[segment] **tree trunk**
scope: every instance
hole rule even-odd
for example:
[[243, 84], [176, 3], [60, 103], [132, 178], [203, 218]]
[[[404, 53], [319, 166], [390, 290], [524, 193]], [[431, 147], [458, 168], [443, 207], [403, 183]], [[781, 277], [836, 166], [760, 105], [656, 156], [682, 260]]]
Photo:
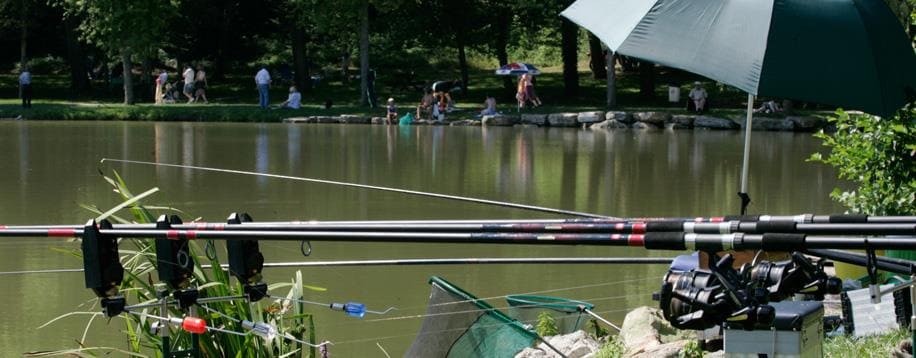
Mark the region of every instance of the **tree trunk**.
[[607, 85], [607, 104], [606, 102], [608, 108], [614, 108], [617, 106], [616, 85], [616, 72], [615, 68], [616, 60], [616, 54], [608, 49], [606, 60], [606, 65], [607, 69], [606, 73]]
[[368, 0], [363, 0], [360, 6], [360, 27], [359, 40], [360, 62], [360, 101], [362, 105], [368, 105], [369, 98], [368, 94], [369, 54], [369, 5]]
[[467, 94], [467, 90], [469, 83], [468, 65], [467, 60], [464, 39], [462, 35], [458, 34], [457, 38], [458, 44], [458, 58], [462, 84], [461, 83], [462, 94]]
[[19, 18], [21, 30], [20, 43], [20, 66], [22, 67], [26, 66], [28, 57], [27, 56], [28, 25], [28, 9], [27, 0], [20, 0], [20, 18]]
[[608, 75], [609, 68], [605, 68], [607, 62], [602, 47], [601, 40], [591, 33], [588, 33], [590, 57], [590, 67], [594, 79], [605, 79]]
[[149, 98], [153, 97], [153, 85], [151, 73], [152, 73], [152, 59], [148, 56], [144, 56], [141, 65], [141, 76], [139, 79], [140, 89], [138, 94], [139, 98]]
[[295, 84], [300, 91], [304, 91], [310, 87], [308, 68], [307, 64], [305, 32], [300, 26], [294, 24], [291, 29], [292, 37], [292, 46], [294, 73], [294, 80]]
[[122, 77], [123, 77], [124, 100], [124, 104], [129, 105], [133, 105], [135, 102], [133, 90], [132, 71], [131, 52], [127, 49], [122, 49], [121, 53], [123, 69]]
[[219, 19], [216, 55], [213, 64], [213, 71], [208, 74], [208, 80], [219, 80], [224, 78], [227, 66], [227, 57], [226, 50], [231, 44], [230, 31], [233, 22], [234, 12], [238, 5], [234, 1], [232, 4], [224, 5], [222, 8], [220, 19]]
[[561, 20], [561, 51], [563, 66], [564, 96], [571, 97], [578, 95], [579, 85], [579, 81], [577, 69], [577, 65], [578, 59], [577, 55], [578, 49], [578, 26], [565, 18]]
[[67, 61], [70, 68], [70, 89], [73, 94], [82, 94], [86, 92], [90, 89], [90, 83], [87, 76], [88, 71], [83, 48], [79, 41], [77, 29], [78, 21], [72, 17], [69, 16], [64, 18], [65, 31], [64, 38], [67, 51]]
[[[509, 63], [507, 50], [510, 33], [510, 28], [511, 14], [507, 6], [501, 6], [498, 12], [496, 20], [496, 31], [494, 39], [495, 43], [494, 45], [497, 59], [500, 67]], [[514, 86], [513, 82], [509, 76], [503, 76], [503, 87], [507, 90], [513, 90]]]
[[652, 101], [655, 97], [655, 64], [647, 61], [640, 61], [639, 71], [640, 83], [640, 96], [645, 100]]

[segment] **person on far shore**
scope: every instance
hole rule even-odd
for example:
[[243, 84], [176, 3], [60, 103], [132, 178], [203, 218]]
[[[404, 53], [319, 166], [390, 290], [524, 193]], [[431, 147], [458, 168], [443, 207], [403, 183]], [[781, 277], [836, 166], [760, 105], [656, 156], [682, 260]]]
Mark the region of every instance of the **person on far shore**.
[[542, 105], [541, 101], [537, 95], [534, 89], [534, 82], [532, 74], [525, 74], [523, 75], [525, 82], [525, 93], [526, 99], [532, 103], [533, 107], [537, 107]]
[[204, 103], [208, 103], [206, 95], [206, 90], [208, 85], [205, 71], [203, 69], [202, 65], [198, 65], [196, 71], [194, 84], [195, 90], [194, 100], [199, 103], [202, 98]]
[[388, 98], [387, 102], [386, 125], [390, 125], [393, 124], [398, 125], [397, 111], [397, 107], [393, 98]]
[[294, 85], [289, 88], [289, 95], [287, 100], [280, 104], [279, 108], [284, 109], [301, 109], [301, 94]]
[[498, 115], [496, 101], [494, 97], [488, 94], [486, 97], [484, 104], [484, 109], [480, 112], [480, 116]]
[[519, 80], [517, 86], [517, 90], [516, 97], [518, 106], [518, 110], [524, 108], [527, 101], [525, 75], [524, 73], [523, 75], [519, 76]]
[[194, 84], [195, 74], [193, 68], [188, 64], [183, 74], [183, 78], [184, 82], [183, 89], [183, 93], [188, 99], [188, 104], [194, 102]]
[[688, 97], [694, 104], [694, 108], [697, 113], [701, 113], [705, 111], [706, 107], [706, 103], [708, 96], [707, 92], [700, 81], [696, 81], [694, 84], [694, 88], [689, 92]]
[[432, 113], [435, 100], [431, 89], [426, 89], [425, 93], [420, 102], [417, 108], [416, 115], [416, 119], [422, 119], [424, 118], [423, 114], [425, 114], [429, 117], [426, 118], [432, 119]]
[[20, 95], [22, 102], [22, 108], [31, 108], [32, 94], [32, 76], [29, 67], [25, 66], [22, 71], [19, 77], [19, 83]]
[[265, 66], [261, 66], [260, 70], [256, 73], [255, 80], [256, 84], [259, 94], [259, 104], [262, 109], [268, 109], [269, 88], [271, 81], [270, 76]]
[[165, 82], [167, 81], [167, 73], [163, 70], [157, 69], [155, 74], [154, 103], [158, 105], [163, 103], [163, 99]]

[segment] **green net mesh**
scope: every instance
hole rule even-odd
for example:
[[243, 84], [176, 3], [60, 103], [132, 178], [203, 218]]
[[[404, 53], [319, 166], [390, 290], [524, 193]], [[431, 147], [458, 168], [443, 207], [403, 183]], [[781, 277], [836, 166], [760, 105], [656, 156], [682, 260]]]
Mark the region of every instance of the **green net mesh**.
[[537, 337], [534, 333], [527, 330], [523, 325], [507, 316], [490, 305], [439, 277], [430, 278], [431, 292], [426, 315], [418, 335], [405, 356], [412, 357], [512, 357], [524, 348], [532, 346]]
[[589, 316], [580, 309], [581, 308], [592, 310], [594, 305], [586, 302], [557, 297], [532, 295], [510, 295], [506, 299], [509, 304], [508, 314], [512, 318], [525, 323], [535, 324], [539, 316], [542, 312], [546, 312], [554, 318], [559, 334], [568, 334], [581, 329], [588, 320]]

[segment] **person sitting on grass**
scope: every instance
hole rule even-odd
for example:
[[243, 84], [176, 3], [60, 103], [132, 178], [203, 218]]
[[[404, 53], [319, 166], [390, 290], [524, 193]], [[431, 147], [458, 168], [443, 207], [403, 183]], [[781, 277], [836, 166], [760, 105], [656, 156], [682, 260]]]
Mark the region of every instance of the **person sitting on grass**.
[[706, 90], [702, 86], [701, 82], [697, 81], [694, 84], [694, 88], [690, 91], [688, 96], [690, 101], [694, 104], [694, 108], [697, 113], [703, 113], [706, 109], [706, 105], [708, 94]]
[[279, 108], [284, 109], [301, 109], [301, 94], [294, 85], [289, 88], [289, 94], [288, 99], [279, 105]]
[[773, 100], [769, 100], [762, 103], [760, 107], [757, 108], [753, 111], [756, 113], [779, 113], [783, 111], [781, 107], [777, 102]]
[[390, 125], [393, 124], [397, 125], [398, 123], [397, 110], [397, 106], [396, 106], [393, 98], [389, 98], [387, 101], [386, 125]]
[[488, 94], [486, 97], [484, 104], [485, 108], [480, 112], [480, 116], [498, 115], [498, 113], [495, 98]]

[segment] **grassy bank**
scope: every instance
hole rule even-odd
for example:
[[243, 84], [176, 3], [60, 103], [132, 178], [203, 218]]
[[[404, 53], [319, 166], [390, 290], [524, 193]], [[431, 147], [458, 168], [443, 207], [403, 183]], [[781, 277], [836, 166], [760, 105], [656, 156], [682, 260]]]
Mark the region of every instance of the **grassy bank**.
[[[17, 98], [16, 79], [11, 75], [0, 75], [0, 118], [18, 118], [44, 120], [104, 120], [278, 122], [284, 118], [298, 116], [332, 116], [350, 114], [381, 117], [385, 114], [383, 106], [372, 109], [359, 104], [359, 82], [322, 81], [313, 88], [303, 90], [303, 108], [299, 110], [262, 110], [257, 107], [257, 93], [249, 76], [229, 76], [220, 80], [211, 80], [208, 90], [209, 104], [178, 104], [152, 105], [151, 88], [138, 87], [136, 92], [138, 104], [130, 106], [122, 105], [122, 90], [115, 85], [98, 81], [93, 83], [93, 90], [85, 93], [72, 93], [68, 88], [67, 78], [60, 76], [35, 74], [33, 109], [22, 109]], [[683, 106], [690, 83], [699, 77], [677, 71], [659, 73], [654, 99], [640, 98], [638, 78], [635, 74], [621, 74], [618, 81], [618, 110], [635, 111], [659, 110], [674, 113], [687, 113]], [[589, 72], [580, 72], [580, 92], [574, 96], [563, 95], [562, 76], [558, 69], [545, 69], [545, 73], [538, 77], [537, 90], [545, 105], [536, 109], [527, 108], [521, 113], [549, 113], [605, 110], [605, 80], [593, 79]], [[451, 120], [474, 118], [486, 96], [491, 95], [497, 98], [499, 110], [505, 113], [516, 113], [514, 94], [514, 86], [504, 87], [504, 77], [496, 76], [489, 70], [477, 70], [472, 73], [468, 93], [456, 93], [453, 97], [462, 111], [448, 116]], [[706, 88], [710, 91], [711, 115], [723, 117], [740, 116], [744, 112], [746, 95], [735, 89], [706, 82]], [[377, 88], [379, 102], [394, 97], [402, 114], [414, 108], [422, 95], [414, 88], [406, 88], [398, 78], [388, 77], [380, 73]], [[681, 103], [667, 103], [667, 86], [669, 82], [683, 83]], [[272, 88], [270, 96], [273, 105], [285, 101], [288, 85], [277, 83]], [[333, 103], [331, 109], [323, 109], [327, 100]]]

